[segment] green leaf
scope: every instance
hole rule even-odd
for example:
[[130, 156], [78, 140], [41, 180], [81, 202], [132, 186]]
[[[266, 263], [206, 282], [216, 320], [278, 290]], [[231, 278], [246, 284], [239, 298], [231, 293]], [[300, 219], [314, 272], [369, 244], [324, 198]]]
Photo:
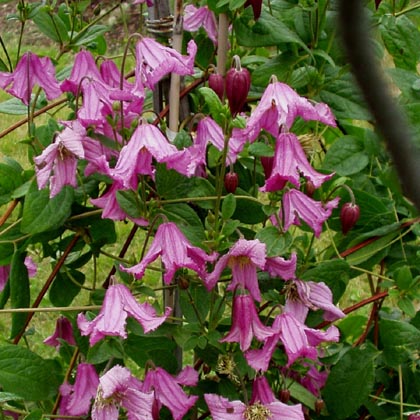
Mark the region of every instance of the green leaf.
[[50, 198], [48, 189], [38, 190], [36, 180], [34, 180], [25, 199], [22, 220], [21, 229], [23, 233], [34, 234], [56, 229], [62, 226], [71, 213], [71, 206], [73, 202], [74, 190], [72, 186], [66, 186], [54, 197]]
[[[180, 304], [182, 311], [183, 316], [191, 323], [199, 323], [200, 321], [205, 322], [210, 306], [210, 295], [205, 287], [199, 284], [190, 284], [189, 293], [185, 292], [180, 293]], [[200, 319], [200, 320], [197, 317], [197, 312]]]
[[[249, 224], [253, 224], [260, 223], [265, 220], [266, 216], [262, 209], [262, 203], [258, 203], [254, 201], [241, 199], [237, 199], [236, 209], [233, 215], [233, 219], [237, 219], [244, 223]], [[248, 195], [245, 191], [238, 187], [235, 194], [242, 195]]]
[[39, 409], [36, 409], [32, 411], [27, 415], [25, 416], [23, 420], [39, 420], [43, 419], [43, 410]]
[[49, 11], [50, 7], [41, 5], [34, 9], [34, 12], [32, 18], [33, 21], [41, 32], [54, 41], [61, 44], [69, 41], [68, 29], [63, 21], [58, 14]]
[[246, 1], [247, 0], [230, 0], [229, 3], [229, 10], [231, 10], [233, 11], [238, 9], [244, 5]]
[[227, 220], [231, 218], [235, 211], [236, 207], [236, 198], [233, 194], [229, 194], [223, 199], [222, 206], [222, 216], [224, 220]]
[[17, 401], [22, 400], [24, 399], [20, 396], [19, 395], [7, 392], [0, 392], [0, 403], [2, 403], [10, 401]]
[[394, 278], [399, 289], [404, 290], [409, 290], [411, 285], [412, 285], [413, 279], [410, 268], [407, 266], [402, 266], [404, 267], [400, 267], [395, 271], [394, 276]]
[[200, 93], [203, 97], [209, 109], [209, 113], [212, 117], [219, 125], [223, 125], [223, 121], [222, 116], [225, 112], [224, 107], [220, 99], [217, 95], [213, 89], [206, 87], [202, 87], [198, 89]]
[[174, 170], [167, 169], [164, 164], [157, 164], [156, 167], [155, 181], [158, 194], [163, 199], [171, 199], [182, 198], [187, 197], [193, 188], [194, 188], [195, 182], [193, 178], [188, 178], [180, 174]]
[[112, 358], [123, 359], [124, 357], [124, 353], [121, 342], [117, 339], [111, 338], [112, 339], [102, 340], [93, 346], [89, 348], [87, 359], [88, 363], [97, 364], [105, 362], [111, 360]]
[[364, 145], [361, 139], [348, 135], [340, 138], [332, 144], [332, 145], [328, 150], [323, 165], [324, 169], [334, 171], [341, 176], [347, 176], [355, 174], [362, 171], [369, 163], [369, 158], [364, 149]]
[[398, 307], [407, 315], [412, 318], [416, 315], [416, 309], [411, 298], [409, 296], [405, 296], [398, 300]]
[[84, 30], [80, 31], [71, 41], [71, 45], [79, 46], [86, 45], [93, 41], [109, 30], [108, 26], [102, 25], [93, 25]]
[[269, 82], [272, 75], [276, 76], [278, 80], [289, 81], [293, 69], [297, 61], [297, 59], [295, 55], [287, 51], [281, 53], [275, 57], [270, 59], [263, 64], [258, 66], [252, 73], [252, 84], [255, 86], [263, 87], [265, 88]]
[[[28, 273], [27, 269], [24, 263], [26, 253], [16, 252], [13, 256], [11, 261], [9, 281], [10, 283], [10, 290], [11, 308], [26, 308], [30, 306], [30, 289]], [[21, 332], [25, 324], [28, 314], [26, 313], [13, 313], [12, 315], [11, 338], [13, 338]]]
[[331, 370], [325, 387], [323, 391], [323, 395], [330, 415], [336, 420], [348, 419], [363, 403], [368, 397], [374, 384], [375, 375], [374, 360], [379, 352], [372, 346], [366, 346], [359, 348], [353, 348], [347, 351], [344, 355]]
[[[13, 115], [27, 115], [28, 111], [28, 106], [23, 103], [20, 99], [16, 98], [12, 98], [0, 103], [0, 113], [8, 114]], [[38, 100], [35, 109], [38, 110], [42, 108], [45, 104], [42, 100]], [[31, 97], [31, 101], [36, 97], [32, 93]]]
[[289, 233], [281, 233], [276, 227], [272, 226], [268, 226], [259, 230], [256, 235], [255, 238], [266, 244], [266, 251], [268, 257], [272, 257], [285, 254], [289, 250], [293, 239]]
[[418, 62], [420, 58], [419, 46], [420, 42], [420, 33], [417, 27], [407, 16], [403, 15], [398, 17], [387, 15], [382, 18], [380, 27], [382, 38], [387, 49], [393, 58], [395, 66], [398, 67], [416, 72]]
[[99, 252], [100, 248], [107, 244], [112, 244], [117, 241], [117, 237], [115, 229], [115, 224], [112, 220], [108, 219], [96, 219], [91, 225], [89, 231], [91, 239], [91, 243], [89, 244], [93, 252]]
[[85, 281], [85, 275], [81, 272], [76, 270], [68, 269], [63, 269], [59, 272], [58, 272], [50, 288], [49, 293], [49, 298], [52, 304], [57, 307], [66, 307], [70, 305], [75, 297], [79, 294], [81, 287]]
[[14, 345], [5, 345], [0, 348], [0, 382], [4, 391], [10, 393], [20, 396], [26, 400], [33, 401], [47, 400], [56, 394], [58, 386], [61, 384], [62, 379], [57, 371], [57, 364], [52, 361], [46, 360], [37, 355], [26, 348]]
[[236, 39], [239, 45], [247, 47], [256, 47], [273, 46], [285, 43], [293, 43], [297, 44], [308, 51], [307, 47], [298, 35], [287, 27], [282, 21], [270, 15], [269, 13], [262, 11], [260, 18], [255, 22], [252, 9], [248, 8], [241, 15], [239, 18], [234, 21], [234, 31], [236, 35]]
[[272, 147], [264, 143], [260, 142], [255, 142], [251, 144], [250, 144], [248, 148], [248, 153], [251, 155], [258, 157], [268, 156], [270, 157], [274, 156], [274, 151]]
[[0, 205], [5, 204], [11, 201], [14, 190], [20, 187], [23, 182], [23, 178], [22, 176], [23, 170], [19, 164], [17, 168], [14, 164], [12, 160], [7, 162], [7, 159], [4, 163], [0, 163]]
[[144, 208], [143, 204], [140, 200], [138, 195], [135, 191], [131, 190], [118, 190], [116, 194], [116, 198], [118, 203], [123, 211], [129, 216], [133, 218], [139, 218], [142, 216]]
[[394, 368], [398, 368], [398, 366], [413, 357], [418, 349], [418, 345], [420, 341], [420, 330], [408, 323], [403, 321], [387, 319], [382, 319], [380, 322], [380, 339], [383, 346], [383, 354], [387, 364]]

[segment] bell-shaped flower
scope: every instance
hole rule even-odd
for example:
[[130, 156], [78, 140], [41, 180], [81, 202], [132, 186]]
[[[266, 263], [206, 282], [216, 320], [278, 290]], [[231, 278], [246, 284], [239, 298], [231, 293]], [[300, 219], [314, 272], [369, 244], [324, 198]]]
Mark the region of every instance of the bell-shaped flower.
[[92, 399], [96, 396], [99, 383], [99, 377], [93, 365], [85, 363], [80, 363], [77, 368], [75, 383], [72, 385], [66, 382], [60, 386], [60, 393], [62, 397], [60, 403], [59, 413], [62, 415], [71, 416], [84, 416], [88, 414]]
[[54, 142], [44, 149], [41, 155], [34, 158], [38, 188], [41, 189], [45, 187], [49, 180], [50, 186], [50, 197], [57, 195], [66, 184], [77, 188], [77, 182], [76, 175], [78, 159], [84, 158], [83, 140], [86, 136], [86, 129], [76, 120], [71, 122], [67, 122], [63, 131], [56, 136]]
[[164, 265], [165, 271], [163, 278], [166, 284], [170, 284], [176, 272], [179, 268], [187, 268], [197, 272], [200, 278], [204, 278], [206, 274], [206, 263], [215, 261], [217, 254], [207, 255], [203, 249], [193, 246], [187, 239], [175, 223], [171, 222], [161, 224], [158, 228], [154, 239], [148, 251], [140, 263], [130, 268], [120, 267], [123, 271], [133, 274], [137, 280], [143, 277], [147, 265], [154, 261], [160, 256]]
[[136, 77], [140, 79], [146, 87], [153, 89], [158, 82], [167, 74], [174, 73], [182, 76], [194, 74], [194, 63], [197, 47], [194, 41], [190, 40], [187, 46], [188, 56], [184, 56], [174, 49], [163, 45], [151, 38], [144, 37], [136, 44]]
[[239, 239], [231, 248], [228, 253], [224, 255], [218, 260], [212, 273], [207, 276], [204, 284], [209, 291], [215, 286], [226, 266], [232, 270], [232, 281], [226, 290], [234, 290], [238, 285], [243, 289], [247, 289], [255, 300], [260, 301], [261, 299], [257, 276], [257, 268], [264, 269], [266, 262], [266, 245], [257, 239], [253, 240]]
[[231, 401], [219, 395], [211, 394], [204, 394], [205, 400], [208, 406], [213, 420], [248, 420], [252, 419], [299, 420], [304, 420], [304, 416], [301, 404], [293, 405], [287, 405], [277, 400], [275, 400], [269, 403], [264, 403], [257, 401], [249, 405], [244, 404], [242, 401], [237, 400]]
[[0, 76], [0, 87], [5, 88], [11, 84], [10, 88], [6, 89], [9, 93], [18, 98], [26, 105], [30, 104], [31, 92], [36, 84], [44, 90], [48, 100], [52, 100], [61, 95], [60, 87], [55, 76], [55, 69], [49, 57], [38, 57], [35, 53], [27, 52], [20, 59], [13, 73], [6, 76], [7, 73], [2, 73], [3, 76]]
[[250, 295], [237, 295], [233, 297], [232, 318], [232, 324], [230, 332], [222, 339], [219, 341], [224, 342], [238, 342], [242, 351], [248, 350], [254, 337], [259, 341], [263, 341], [272, 336], [274, 332], [271, 328], [264, 326], [259, 318], [253, 299]]
[[265, 271], [269, 272], [270, 276], [275, 277], [279, 277], [286, 280], [294, 279], [296, 270], [297, 257], [296, 253], [292, 253], [289, 261], [281, 257], [267, 257], [265, 267]]
[[198, 381], [198, 373], [190, 367], [186, 368], [175, 378], [163, 369], [159, 368], [148, 370], [144, 378], [143, 389], [146, 392], [154, 391], [154, 395], [157, 405], [157, 411], [159, 411], [162, 405], [168, 408], [172, 415], [174, 420], [181, 420], [191, 407], [193, 407], [198, 398], [197, 396], [187, 395], [182, 388], [181, 385], [195, 386]]
[[300, 218], [313, 229], [316, 237], [318, 237], [321, 233], [323, 224], [331, 215], [333, 209], [337, 207], [340, 198], [338, 197], [324, 204], [312, 199], [302, 192], [293, 188], [283, 195], [282, 208], [282, 212], [284, 220], [284, 230], [287, 231], [291, 225], [301, 225]]
[[156, 329], [164, 322], [171, 312], [171, 308], [166, 308], [164, 315], [158, 317], [154, 308], [148, 302], [139, 304], [126, 286], [121, 284], [111, 285], [108, 289], [107, 289], [101, 309], [98, 315], [92, 321], [88, 321], [84, 314], [79, 313], [77, 320], [78, 326], [83, 336], [90, 336], [90, 345], [92, 346], [106, 336], [119, 336], [123, 338], [127, 338], [126, 325], [126, 320], [129, 315], [137, 320], [142, 326], [146, 333]]
[[187, 31], [192, 32], [198, 31], [200, 27], [203, 27], [209, 37], [216, 46], [217, 44], [217, 28], [216, 19], [214, 14], [207, 6], [199, 7], [198, 8], [191, 4], [190, 4], [185, 7], [184, 12], [183, 29]]
[[323, 310], [324, 312], [323, 316], [326, 321], [333, 321], [339, 319], [345, 316], [343, 312], [334, 305], [332, 293], [329, 287], [323, 282], [302, 281], [297, 279], [286, 283], [286, 297], [285, 312], [293, 314], [293, 316], [301, 322], [304, 323], [309, 309], [314, 310]]
[[58, 351], [63, 341], [65, 341], [69, 344], [74, 346], [76, 344], [73, 332], [73, 328], [71, 323], [68, 318], [64, 317], [65, 316], [60, 316], [56, 322], [56, 327], [54, 333], [43, 341], [44, 344], [55, 347]]
[[127, 145], [122, 148], [116, 166], [111, 172], [111, 176], [115, 179], [120, 180], [125, 188], [136, 190], [138, 185], [137, 174], [149, 175], [153, 178], [155, 170], [152, 165], [153, 159], [161, 163], [166, 161], [179, 151], [170, 143], [158, 128], [150, 124], [140, 124], [136, 129]]
[[331, 178], [334, 174], [323, 175], [314, 170], [307, 160], [305, 153], [296, 135], [292, 133], [282, 133], [277, 138], [273, 165], [270, 176], [267, 179], [265, 184], [260, 190], [266, 192], [277, 191], [283, 189], [287, 182], [291, 182], [297, 189], [300, 185], [300, 177], [301, 175], [312, 182], [315, 188], [321, 187], [322, 183]]
[[92, 420], [119, 420], [119, 407], [126, 409], [128, 420], [154, 420], [152, 413], [154, 398], [153, 393], [144, 391], [142, 383], [134, 377], [128, 369], [122, 366], [116, 365], [99, 378], [99, 384], [91, 415]]

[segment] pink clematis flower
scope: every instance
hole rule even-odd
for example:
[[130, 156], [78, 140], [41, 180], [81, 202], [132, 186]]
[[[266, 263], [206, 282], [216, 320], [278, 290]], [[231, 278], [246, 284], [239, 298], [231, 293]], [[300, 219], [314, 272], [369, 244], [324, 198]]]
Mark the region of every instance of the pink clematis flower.
[[71, 322], [65, 316], [60, 316], [56, 322], [56, 327], [54, 333], [43, 341], [44, 344], [55, 347], [58, 351], [63, 341], [65, 341], [69, 344], [74, 346], [76, 343], [73, 333], [73, 328]]
[[154, 391], [154, 397], [157, 404], [154, 418], [158, 419], [160, 409], [162, 405], [167, 407], [171, 412], [174, 420], [181, 420], [188, 411], [194, 405], [198, 398], [197, 396], [188, 396], [183, 390], [181, 385], [195, 386], [198, 381], [198, 374], [193, 368], [189, 367], [184, 368], [177, 377], [173, 377], [163, 369], [158, 367], [147, 371], [143, 385], [143, 390], [146, 392]]
[[[76, 174], [78, 159], [84, 159], [83, 139], [86, 137], [86, 129], [76, 120], [67, 123], [63, 131], [57, 135], [53, 143], [44, 149], [41, 155], [34, 158], [38, 188], [41, 189], [45, 187], [49, 180], [50, 186], [50, 197], [57, 195], [66, 184], [77, 188]], [[51, 176], [51, 171], [55, 174]]]
[[214, 13], [206, 6], [200, 7], [198, 8], [193, 5], [187, 5], [184, 10], [184, 17], [183, 26], [184, 30], [191, 32], [195, 32], [201, 27], [203, 27], [209, 37], [216, 46], [217, 44], [217, 28], [216, 19]]
[[263, 341], [273, 335], [272, 329], [263, 325], [258, 316], [254, 301], [250, 295], [236, 295], [233, 300], [232, 317], [232, 324], [230, 332], [222, 339], [219, 341], [224, 342], [238, 342], [242, 351], [248, 350], [251, 344], [253, 337], [257, 338], [259, 341]]
[[295, 318], [304, 323], [309, 310], [317, 310], [322, 309], [324, 312], [323, 318], [328, 321], [334, 321], [345, 316], [343, 312], [333, 304], [333, 299], [331, 291], [327, 285], [322, 282], [302, 281], [297, 279], [286, 283], [286, 299], [285, 312], [293, 314]]
[[142, 326], [146, 333], [156, 329], [164, 322], [171, 312], [171, 308], [166, 308], [164, 315], [160, 316], [156, 316], [156, 311], [150, 304], [146, 303], [140, 304], [133, 296], [128, 288], [121, 284], [111, 285], [108, 289], [107, 289], [101, 310], [96, 318], [89, 322], [84, 314], [79, 313], [77, 320], [78, 326], [83, 336], [90, 336], [90, 345], [92, 346], [106, 336], [119, 336], [123, 338], [127, 338], [127, 333], [125, 329], [127, 316], [130, 316], [137, 320]]
[[69, 384], [66, 382], [60, 386], [60, 392], [62, 396], [59, 413], [62, 415], [71, 416], [84, 416], [88, 414], [92, 400], [96, 395], [99, 382], [98, 375], [93, 365], [85, 363], [80, 363], [77, 368], [76, 378], [74, 385]]
[[124, 267], [119, 267], [124, 271], [132, 274], [138, 279], [143, 277], [147, 265], [161, 256], [165, 269], [165, 273], [163, 277], [165, 283], [170, 284], [176, 272], [179, 268], [187, 268], [197, 272], [200, 278], [204, 278], [206, 274], [206, 262], [212, 262], [217, 258], [217, 254], [207, 255], [205, 251], [200, 248], [191, 245], [190, 243], [175, 223], [169, 222], [161, 224], [158, 228], [153, 242], [146, 255], [140, 263], [128, 269]]
[[137, 44], [136, 49], [136, 77], [143, 81], [145, 86], [151, 89], [167, 74], [174, 73], [182, 76], [187, 75], [192, 75], [194, 72], [194, 63], [197, 47], [193, 40], [189, 41], [187, 47], [188, 57], [183, 56], [178, 52], [172, 48], [163, 46], [152, 38], [143, 37]]
[[296, 225], [300, 225], [300, 219], [307, 223], [313, 230], [317, 238], [320, 235], [322, 230], [322, 225], [331, 215], [333, 209], [337, 207], [340, 198], [338, 197], [324, 204], [312, 199], [302, 192], [295, 189], [291, 189], [284, 194], [282, 203], [283, 205], [284, 230], [288, 230], [292, 224]]
[[275, 400], [269, 403], [264, 403], [257, 401], [249, 405], [245, 404], [239, 400], [231, 401], [221, 396], [213, 394], [203, 394], [212, 416], [212, 420], [242, 420], [255, 419], [296, 420], [304, 420], [304, 417], [301, 405], [287, 405], [277, 400]]
[[55, 77], [55, 69], [49, 57], [38, 57], [35, 53], [27, 52], [20, 59], [13, 73], [1, 73], [0, 78], [0, 87], [4, 89], [11, 84], [13, 85], [7, 91], [14, 96], [22, 100], [25, 105], [29, 104], [33, 87], [36, 85], [40, 86], [45, 92], [47, 99], [52, 100], [60, 96], [61, 92], [59, 85]]
[[270, 174], [265, 184], [260, 190], [266, 192], [282, 190], [288, 181], [298, 188], [300, 185], [300, 176], [302, 175], [311, 181], [315, 188], [321, 187], [322, 183], [331, 178], [334, 174], [323, 175], [314, 170], [308, 161], [301, 145], [296, 135], [292, 133], [282, 133], [277, 137], [273, 166]]
[[154, 398], [153, 393], [149, 392], [144, 392], [142, 383], [134, 377], [128, 369], [122, 366], [116, 365], [102, 376], [99, 380], [99, 384], [91, 415], [93, 420], [118, 420], [119, 416], [119, 406], [123, 407], [127, 412], [127, 416], [129, 420], [154, 420], [152, 413]]

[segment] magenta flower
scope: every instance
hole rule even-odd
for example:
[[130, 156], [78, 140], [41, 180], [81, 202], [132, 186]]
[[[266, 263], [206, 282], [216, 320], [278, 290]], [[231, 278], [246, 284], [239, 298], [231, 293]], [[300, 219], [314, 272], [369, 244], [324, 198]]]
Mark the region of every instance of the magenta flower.
[[160, 316], [156, 316], [156, 311], [148, 302], [139, 304], [125, 285], [118, 284], [112, 285], [107, 289], [101, 309], [97, 317], [91, 321], [87, 321], [85, 314], [79, 313], [77, 320], [78, 326], [83, 336], [90, 336], [90, 345], [92, 346], [106, 336], [119, 336], [123, 338], [127, 338], [127, 333], [125, 329], [127, 316], [130, 316], [137, 320], [142, 326], [146, 333], [156, 329], [164, 322], [171, 312], [170, 308], [166, 309], [164, 315]]
[[340, 198], [338, 197], [324, 204], [312, 199], [302, 192], [296, 189], [292, 189], [284, 193], [282, 205], [283, 203], [284, 230], [287, 231], [292, 224], [297, 225], [301, 225], [300, 218], [313, 229], [316, 237], [320, 236], [322, 229], [322, 225], [330, 216], [333, 209], [337, 207]]
[[73, 333], [73, 328], [71, 322], [65, 316], [60, 316], [56, 322], [56, 327], [54, 333], [43, 341], [44, 344], [55, 347], [58, 351], [63, 341], [67, 341], [66, 342], [71, 345], [76, 345], [75, 339]]
[[26, 105], [30, 104], [31, 92], [36, 84], [44, 90], [48, 100], [53, 100], [61, 95], [61, 91], [58, 83], [55, 77], [55, 69], [49, 57], [39, 57], [33, 53], [27, 51], [20, 59], [13, 73], [8, 76], [4, 72], [0, 78], [0, 87], [5, 88], [12, 83], [10, 88], [6, 89], [9, 93], [18, 98]]
[[161, 256], [165, 269], [165, 273], [163, 277], [165, 283], [170, 284], [176, 272], [179, 268], [187, 268], [197, 272], [200, 278], [204, 278], [206, 274], [206, 262], [212, 262], [217, 258], [216, 254], [207, 255], [203, 249], [191, 245], [190, 243], [175, 223], [170, 222], [160, 224], [157, 230], [154, 240], [142, 261], [138, 264], [128, 269], [120, 266], [121, 270], [133, 274], [137, 280], [143, 277], [147, 265], [154, 261]]
[[252, 419], [293, 420], [304, 420], [301, 404], [292, 406], [284, 404], [277, 400], [269, 403], [255, 402], [248, 406], [239, 400], [231, 401], [221, 396], [213, 394], [203, 394], [212, 416], [212, 420], [248, 420]]
[[162, 405], [167, 407], [172, 414], [174, 420], [181, 420], [191, 407], [193, 407], [198, 398], [197, 396], [189, 396], [185, 393], [180, 385], [196, 386], [198, 379], [198, 373], [190, 367], [186, 368], [175, 378], [163, 369], [158, 367], [147, 371], [143, 385], [143, 390], [146, 392], [154, 391], [154, 395], [157, 405], [157, 416]]
[[258, 240], [251, 240], [239, 239], [232, 247], [227, 254], [223, 255], [216, 264], [213, 272], [206, 277], [205, 282], [206, 289], [210, 290], [215, 286], [226, 266], [232, 269], [232, 281], [226, 290], [234, 290], [238, 285], [242, 288], [248, 290], [255, 300], [261, 301], [261, 296], [258, 284], [257, 273], [257, 268], [264, 269], [266, 262], [266, 245]]
[[287, 260], [281, 257], [268, 257], [266, 260], [265, 271], [269, 272], [270, 276], [275, 277], [279, 277], [285, 280], [290, 280], [295, 278], [296, 266], [297, 261], [297, 257], [296, 253], [292, 253], [290, 260]]
[[205, 6], [197, 8], [193, 5], [187, 5], [184, 10], [184, 14], [183, 29], [187, 31], [192, 32], [198, 31], [200, 27], [203, 27], [209, 37], [216, 46], [217, 44], [217, 28], [216, 19], [214, 13]]
[[267, 192], [282, 190], [288, 181], [298, 188], [300, 185], [300, 176], [302, 175], [311, 181], [315, 188], [321, 187], [322, 183], [331, 178], [335, 174], [324, 175], [319, 173], [312, 168], [307, 159], [303, 149], [296, 135], [292, 133], [281, 133], [277, 139], [273, 165], [271, 173], [261, 191]]
[[322, 309], [324, 312], [323, 318], [328, 321], [333, 321], [341, 318], [345, 316], [343, 312], [333, 304], [333, 299], [331, 291], [325, 283], [321, 282], [304, 281], [298, 280], [294, 280], [291, 282], [286, 283], [287, 292], [286, 293], [286, 299], [285, 312], [293, 314], [295, 318], [304, 324], [309, 309], [314, 310]]
[[93, 420], [119, 420], [119, 407], [123, 407], [127, 412], [127, 416], [129, 420], [154, 420], [152, 413], [154, 397], [152, 392], [147, 393], [143, 391], [143, 384], [133, 376], [127, 368], [116, 365], [102, 376], [99, 380], [99, 384], [91, 415]]
[[50, 186], [50, 197], [57, 195], [66, 184], [77, 188], [77, 182], [76, 175], [78, 159], [84, 158], [84, 151], [82, 142], [86, 135], [86, 130], [77, 120], [66, 123], [67, 125], [62, 132], [57, 135], [53, 143], [43, 150], [42, 154], [34, 158], [38, 187], [40, 189], [44, 188], [49, 180]]
[[88, 414], [92, 400], [96, 395], [99, 382], [99, 378], [93, 365], [85, 363], [80, 363], [77, 368], [76, 378], [73, 386], [66, 382], [60, 386], [60, 392], [62, 396], [60, 403], [60, 414], [68, 416], [84, 416]]
[[153, 157], [158, 162], [165, 162], [179, 151], [170, 143], [158, 128], [150, 124], [140, 124], [136, 129], [127, 145], [122, 148], [116, 166], [111, 172], [111, 176], [116, 179], [120, 180], [125, 188], [136, 190], [138, 185], [137, 175], [140, 174], [154, 176], [155, 171], [152, 165]]
[[189, 41], [187, 48], [188, 56], [183, 56], [178, 52], [172, 48], [166, 47], [151, 38], [144, 37], [137, 43], [136, 50], [136, 77], [143, 81], [144, 85], [152, 89], [166, 74], [174, 73], [182, 76], [187, 75], [192, 75], [194, 72], [194, 65], [195, 55], [197, 51], [197, 46], [193, 40]]
[[230, 332], [222, 339], [219, 341], [224, 342], [238, 342], [242, 351], [248, 350], [254, 337], [260, 341], [263, 341], [274, 334], [273, 333], [272, 329], [263, 325], [258, 316], [254, 301], [250, 295], [237, 295], [233, 297], [232, 318], [232, 324]]

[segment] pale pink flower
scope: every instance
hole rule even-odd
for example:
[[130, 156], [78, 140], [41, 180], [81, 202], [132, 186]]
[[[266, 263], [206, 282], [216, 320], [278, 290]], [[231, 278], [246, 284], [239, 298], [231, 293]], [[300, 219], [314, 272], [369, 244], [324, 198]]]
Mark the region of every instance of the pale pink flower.
[[91, 415], [93, 420], [119, 420], [119, 408], [122, 407], [127, 411], [127, 416], [129, 420], [154, 420], [152, 413], [154, 398], [153, 393], [149, 392], [144, 392], [142, 383], [134, 377], [128, 369], [122, 366], [116, 365], [99, 378], [99, 384]]
[[271, 328], [264, 326], [258, 316], [254, 301], [250, 295], [237, 295], [233, 297], [232, 318], [232, 324], [230, 332], [222, 339], [219, 341], [224, 342], [238, 342], [242, 351], [248, 350], [254, 337], [259, 341], [263, 341], [273, 335], [273, 332]]
[[216, 19], [214, 13], [206, 6], [200, 7], [198, 8], [190, 4], [185, 7], [184, 12], [184, 17], [183, 26], [184, 30], [191, 32], [198, 31], [200, 27], [203, 27], [209, 37], [216, 46], [217, 44], [217, 28]]
[[207, 255], [205, 251], [200, 248], [193, 246], [187, 239], [175, 223], [171, 222], [161, 224], [158, 228], [154, 239], [148, 251], [140, 263], [130, 268], [120, 267], [123, 271], [133, 274], [138, 279], [143, 277], [147, 265], [154, 261], [161, 256], [165, 269], [165, 273], [163, 277], [165, 283], [170, 284], [176, 272], [179, 268], [187, 268], [197, 272], [200, 278], [204, 278], [206, 274], [206, 262], [213, 262], [217, 256], [217, 254]]
[[123, 338], [127, 338], [126, 325], [126, 320], [129, 315], [137, 320], [142, 326], [145, 334], [157, 328], [164, 322], [171, 312], [171, 308], [166, 308], [164, 315], [158, 317], [154, 308], [148, 302], [139, 304], [126, 286], [121, 284], [111, 285], [108, 289], [107, 289], [101, 309], [97, 317], [89, 322], [84, 314], [79, 313], [77, 320], [78, 326], [83, 336], [90, 336], [90, 345], [92, 346], [106, 336], [118, 336]]
[[144, 379], [143, 390], [146, 392], [154, 391], [154, 397], [157, 403], [157, 411], [159, 411], [162, 405], [167, 407], [172, 414], [174, 420], [181, 420], [188, 411], [194, 405], [198, 398], [197, 396], [187, 395], [182, 388], [181, 385], [195, 386], [198, 381], [198, 373], [191, 367], [184, 368], [177, 377], [173, 377], [163, 369], [159, 368], [148, 370]]
[[58, 351], [63, 341], [65, 341], [69, 344], [74, 346], [76, 343], [73, 332], [73, 328], [71, 322], [65, 316], [60, 316], [56, 322], [56, 327], [54, 333], [43, 341], [44, 344], [55, 347]]
[[322, 183], [331, 178], [334, 174], [324, 175], [315, 171], [309, 163], [302, 147], [296, 135], [292, 133], [282, 133], [277, 138], [272, 171], [265, 184], [260, 190], [265, 192], [276, 191], [283, 189], [287, 182], [291, 182], [295, 187], [300, 187], [300, 177], [303, 176], [311, 181], [315, 188], [321, 187]]
[[68, 416], [84, 416], [88, 414], [92, 400], [96, 395], [99, 382], [99, 378], [93, 365], [85, 363], [80, 363], [77, 368], [76, 378], [73, 386], [66, 382], [60, 386], [60, 392], [62, 396], [59, 413]]

